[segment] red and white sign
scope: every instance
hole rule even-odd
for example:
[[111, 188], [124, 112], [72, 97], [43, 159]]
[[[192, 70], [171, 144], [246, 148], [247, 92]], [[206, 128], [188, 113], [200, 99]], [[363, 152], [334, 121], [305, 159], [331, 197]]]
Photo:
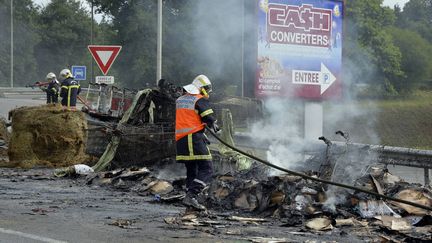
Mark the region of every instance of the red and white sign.
[[320, 95], [322, 95], [336, 80], [336, 78], [322, 62], [321, 65], [321, 70], [319, 71], [292, 70], [292, 84], [309, 85], [316, 85], [320, 86]]
[[88, 48], [94, 59], [105, 76], [107, 74], [111, 66], [115, 60], [119, 53], [122, 47], [121, 46], [105, 45], [89, 45]]
[[332, 9], [317, 8], [310, 4], [303, 4], [300, 6], [279, 4], [273, 3], [275, 4], [269, 4], [267, 24], [267, 32], [269, 42], [273, 43], [297, 45], [307, 46], [330, 47], [332, 19]]

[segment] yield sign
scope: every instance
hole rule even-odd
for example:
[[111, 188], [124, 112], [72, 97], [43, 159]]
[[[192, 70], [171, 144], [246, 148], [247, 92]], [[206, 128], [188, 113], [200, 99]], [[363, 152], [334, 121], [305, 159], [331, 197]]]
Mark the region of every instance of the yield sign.
[[88, 48], [103, 74], [106, 75], [108, 72], [111, 66], [118, 55], [122, 47], [121, 46], [103, 45], [89, 45]]

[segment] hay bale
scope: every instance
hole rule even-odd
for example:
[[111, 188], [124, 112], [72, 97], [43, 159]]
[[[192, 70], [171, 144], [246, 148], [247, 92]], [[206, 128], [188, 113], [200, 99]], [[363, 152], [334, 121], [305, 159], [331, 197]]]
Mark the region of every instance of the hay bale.
[[7, 146], [9, 138], [9, 136], [7, 130], [6, 123], [5, 119], [0, 117], [0, 163], [7, 161]]
[[37, 166], [60, 167], [64, 167], [76, 164], [80, 164], [84, 163], [90, 159], [85, 153], [87, 123], [82, 112], [76, 112], [62, 111], [60, 106], [44, 105], [43, 106], [27, 107], [22, 107], [11, 111], [12, 123], [12, 135], [10, 139], [8, 151], [9, 159], [12, 163], [20, 167], [29, 168]]
[[9, 138], [6, 125], [6, 120], [4, 118], [0, 117], [0, 139], [6, 142], [8, 142], [8, 136]]

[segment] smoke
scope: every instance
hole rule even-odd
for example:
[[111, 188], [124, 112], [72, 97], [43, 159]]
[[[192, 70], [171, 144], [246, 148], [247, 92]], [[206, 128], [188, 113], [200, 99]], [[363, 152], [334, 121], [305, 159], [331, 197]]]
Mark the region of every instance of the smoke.
[[[264, 102], [265, 119], [256, 123], [251, 126], [251, 135], [254, 141], [259, 144], [262, 143], [270, 144], [267, 153], [267, 160], [273, 164], [289, 169], [295, 169], [303, 161], [304, 157], [301, 152], [304, 144], [302, 130], [300, 126], [302, 118], [300, 114], [302, 114], [302, 102], [297, 102], [285, 99], [271, 99]], [[271, 174], [273, 175], [279, 173], [278, 171], [272, 169]]]
[[202, 73], [206, 73], [212, 81], [216, 89], [224, 86], [231, 85], [237, 86], [237, 92], [241, 86], [242, 74], [242, 59], [244, 52], [243, 40], [245, 39], [243, 33], [244, 29], [243, 24], [244, 20], [255, 14], [254, 12], [246, 11], [244, 5], [244, 1], [234, 0], [221, 0], [217, 1], [211, 0], [201, 0], [196, 1], [193, 20], [193, 34], [192, 41], [195, 48], [195, 53], [194, 58], [197, 58], [197, 64], [193, 71], [197, 74]]
[[154, 171], [156, 177], [159, 179], [170, 181], [183, 177], [186, 173], [186, 170], [184, 165], [180, 163], [172, 163], [169, 161], [162, 161]]

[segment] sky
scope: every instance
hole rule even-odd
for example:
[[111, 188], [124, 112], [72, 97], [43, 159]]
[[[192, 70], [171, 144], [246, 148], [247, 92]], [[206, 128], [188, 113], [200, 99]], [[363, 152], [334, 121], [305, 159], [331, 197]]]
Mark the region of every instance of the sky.
[[401, 7], [402, 7], [406, 4], [405, 3], [409, 2], [409, 0], [384, 0], [383, 3], [384, 6], [388, 6], [392, 8], [397, 4]]

